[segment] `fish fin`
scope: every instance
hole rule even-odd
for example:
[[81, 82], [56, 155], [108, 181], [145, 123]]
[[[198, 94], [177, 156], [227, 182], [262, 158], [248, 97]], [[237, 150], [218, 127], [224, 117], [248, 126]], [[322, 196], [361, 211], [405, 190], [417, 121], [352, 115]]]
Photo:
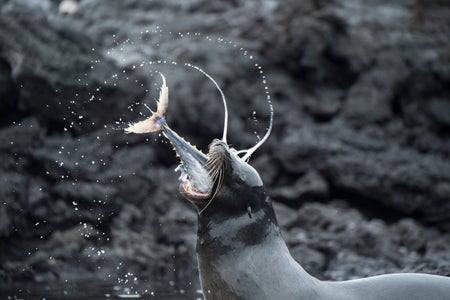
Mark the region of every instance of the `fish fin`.
[[166, 84], [166, 80], [163, 74], [161, 72], [160, 76], [161, 75], [163, 82], [160, 91], [159, 99], [157, 102], [157, 110], [156, 114], [161, 116], [165, 116], [167, 112], [169, 97], [169, 92], [168, 88]]
[[167, 112], [168, 104], [168, 93], [169, 93], [165, 78], [162, 73], [161, 76], [163, 81], [160, 92], [159, 99], [157, 102], [157, 110], [155, 113], [146, 106], [152, 113], [151, 117], [141, 121], [131, 124], [125, 129], [125, 133], [133, 133], [140, 134], [144, 133], [157, 132], [161, 130], [165, 122], [165, 116]]

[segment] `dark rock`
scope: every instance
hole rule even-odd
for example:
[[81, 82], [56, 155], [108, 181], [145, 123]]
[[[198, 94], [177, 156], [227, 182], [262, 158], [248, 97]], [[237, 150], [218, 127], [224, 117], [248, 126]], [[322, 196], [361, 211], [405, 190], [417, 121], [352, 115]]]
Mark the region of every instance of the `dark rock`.
[[138, 145], [133, 147], [121, 148], [117, 149], [112, 152], [112, 158], [107, 166], [107, 169], [101, 173], [100, 177], [103, 179], [123, 177], [132, 176], [146, 168], [156, 162], [155, 152], [151, 145], [146, 144], [144, 145]]
[[90, 179], [101, 170], [105, 168], [104, 164], [108, 162], [113, 150], [112, 145], [95, 140], [93, 137], [85, 140], [77, 139], [72, 139], [69, 135], [61, 136], [48, 137], [42, 147], [35, 149], [31, 154], [31, 163], [34, 169], [39, 170], [44, 173], [46, 177], [55, 181], [66, 178]]
[[[267, 58], [280, 64], [298, 77], [314, 85], [319, 82], [329, 83], [339, 86], [349, 86], [356, 78], [350, 58], [353, 42], [349, 37], [347, 24], [339, 15], [330, 11], [326, 5], [318, 5], [312, 1], [306, 5], [293, 1], [279, 5], [275, 13], [276, 19], [273, 30], [273, 34], [269, 35], [273, 47], [267, 49]], [[331, 8], [335, 3], [330, 3]]]
[[[119, 68], [107, 61], [100, 51], [96, 52], [96, 44], [74, 24], [54, 16], [46, 17], [41, 10], [34, 11], [32, 7], [10, 4], [2, 9], [2, 17], [0, 21], [0, 57], [4, 65], [3, 76], [9, 76], [9, 89], [18, 91], [18, 109], [20, 114], [32, 114], [48, 125], [48, 130], [54, 130], [62, 132], [64, 128], [76, 133], [86, 132], [119, 119], [123, 113], [135, 98], [143, 94], [144, 90], [140, 84], [144, 81], [133, 74], [129, 74], [127, 79], [117, 78], [111, 82], [111, 76], [122, 72]], [[14, 97], [14, 93], [9, 93], [7, 98]], [[19, 36], [22, 38], [10, 38]]]
[[[340, 202], [333, 202], [327, 205], [314, 203], [306, 204], [295, 214], [297, 218], [291, 218], [289, 223], [285, 224], [285, 236], [296, 258], [310, 272], [322, 278], [331, 279], [341, 279], [367, 276], [389, 272], [394, 272], [400, 268], [403, 271], [412, 271], [411, 266], [420, 266], [425, 261], [432, 262], [435, 266], [449, 259], [448, 254], [444, 249], [449, 238], [448, 234], [441, 236], [436, 230], [424, 228], [415, 221], [408, 219], [389, 225], [380, 220], [369, 220], [365, 218], [357, 211]], [[427, 269], [432, 273], [440, 271]]]
[[275, 202], [278, 220], [293, 255], [314, 275], [328, 279], [345, 279], [390, 272], [417, 271], [448, 275], [450, 192], [449, 76], [450, 10], [446, 1], [298, 1], [232, 1], [216, 3], [204, 1], [79, 1], [75, 14], [58, 14], [59, 1], [0, 0], [0, 208], [0, 282], [48, 281], [87, 278], [122, 279], [133, 273], [140, 278], [162, 277], [166, 282], [178, 276], [196, 277], [195, 246], [195, 213], [177, 193], [178, 175], [173, 172], [177, 162], [169, 146], [157, 136], [124, 135], [122, 130], [126, 123], [150, 115], [141, 102], [153, 108], [161, 80], [156, 71], [166, 74], [171, 95], [168, 121], [175, 130], [204, 150], [213, 138], [222, 136], [223, 111], [219, 93], [204, 75], [182, 63], [189, 62], [210, 73], [226, 93], [230, 114], [229, 141], [237, 150], [250, 147], [263, 135], [269, 122], [266, 89], [271, 92], [276, 116], [271, 138], [250, 160], [260, 173], [269, 194], [290, 206]]
[[[396, 90], [405, 80], [409, 73], [405, 65], [400, 62], [390, 55], [381, 62], [377, 62], [382, 66], [375, 67], [373, 71], [367, 72], [356, 81], [348, 92], [343, 112], [344, 116], [351, 119], [359, 119], [357, 123], [366, 122], [382, 122], [391, 118], [393, 103], [396, 96]], [[377, 87], [376, 89], [372, 87]]]
[[35, 118], [28, 118], [9, 126], [7, 126], [0, 129], [0, 151], [8, 152], [8, 153], [17, 155], [17, 152], [29, 151], [32, 147], [38, 146], [41, 141], [42, 133], [42, 129], [39, 124]]
[[15, 87], [11, 76], [11, 67], [4, 59], [0, 59], [0, 99], [2, 99], [0, 106], [0, 111], [3, 112], [1, 116], [1, 124], [3, 125], [8, 124], [12, 121], [18, 118], [17, 114], [19, 114], [17, 102], [18, 92]]
[[323, 272], [326, 270], [327, 264], [327, 259], [325, 254], [319, 251], [309, 247], [301, 245], [297, 245], [292, 247], [290, 251], [291, 255], [296, 261], [300, 262], [303, 268], [308, 271], [311, 275], [319, 278], [323, 276]]
[[273, 202], [273, 207], [276, 214], [278, 224], [283, 228], [287, 227], [295, 218], [296, 220], [296, 210], [293, 209], [284, 204], [277, 202]]
[[195, 244], [196, 238], [195, 234], [196, 230], [196, 216], [195, 212], [179, 205], [168, 205], [168, 209], [166, 214], [159, 218], [160, 224], [160, 229], [157, 235], [158, 239], [162, 240], [166, 243], [178, 245], [186, 242], [186, 238], [189, 237], [191, 240], [190, 244]]
[[0, 237], [7, 237], [12, 235], [23, 229], [27, 221], [26, 216], [26, 209], [27, 205], [26, 196], [22, 191], [25, 191], [27, 186], [26, 179], [23, 175], [17, 172], [2, 172], [2, 178], [0, 188], [0, 197], [2, 200], [2, 216], [3, 216], [0, 228]]
[[117, 193], [117, 189], [113, 186], [104, 184], [83, 182], [60, 182], [53, 187], [52, 192], [56, 197], [60, 197], [66, 199], [77, 199], [84, 202], [97, 201], [101, 203], [106, 199], [115, 197]]
[[278, 180], [279, 170], [278, 165], [271, 155], [265, 154], [260, 155], [256, 155], [252, 160], [252, 166], [257, 170], [261, 177], [265, 185], [269, 186], [274, 184]]
[[342, 105], [344, 94], [342, 90], [334, 89], [328, 89], [324, 88], [317, 91], [316, 94], [311, 97], [306, 97], [304, 105], [306, 111], [313, 116], [316, 121], [321, 122], [329, 121], [339, 113], [342, 107]]
[[322, 178], [322, 176], [315, 171], [309, 171], [302, 176], [296, 181], [286, 186], [282, 186], [278, 188], [272, 189], [271, 194], [275, 200], [287, 203], [291, 205], [298, 206], [302, 203], [307, 201], [325, 199], [328, 195], [328, 190], [329, 190], [327, 182]]
[[385, 142], [377, 140], [362, 132], [342, 127], [337, 123], [333, 126], [305, 127], [300, 130], [289, 132], [279, 146], [276, 153], [285, 168], [292, 172], [300, 173], [310, 169], [317, 169], [323, 174], [332, 188], [341, 195], [355, 200], [357, 205], [363, 207], [374, 201], [409, 216], [416, 216], [420, 221], [438, 223], [444, 228], [448, 227], [447, 216], [450, 210], [446, 192], [450, 176], [449, 170], [446, 166], [446, 160], [440, 157], [421, 154], [413, 150], [396, 146], [394, 140], [389, 147]]

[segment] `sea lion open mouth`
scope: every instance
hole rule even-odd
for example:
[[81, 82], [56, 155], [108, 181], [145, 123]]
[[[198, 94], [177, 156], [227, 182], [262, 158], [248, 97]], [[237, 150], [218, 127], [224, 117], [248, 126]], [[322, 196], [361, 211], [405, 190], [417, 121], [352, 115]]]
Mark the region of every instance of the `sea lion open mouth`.
[[180, 163], [175, 170], [180, 172], [181, 174], [179, 178], [180, 182], [179, 190], [182, 195], [189, 200], [197, 202], [206, 200], [211, 196], [214, 183], [211, 179], [209, 174], [208, 157], [203, 153], [182, 138], [175, 132], [166, 125], [164, 125], [162, 129], [164, 136], [169, 140], [180, 159]]

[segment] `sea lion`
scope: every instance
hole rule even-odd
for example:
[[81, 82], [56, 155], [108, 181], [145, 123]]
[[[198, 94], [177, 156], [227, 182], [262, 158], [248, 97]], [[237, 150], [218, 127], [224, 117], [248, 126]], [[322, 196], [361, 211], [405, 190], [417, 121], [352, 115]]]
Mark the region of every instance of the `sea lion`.
[[165, 118], [168, 102], [168, 91], [164, 80], [157, 112], [148, 119], [130, 126], [127, 131], [139, 133], [161, 131], [171, 143], [180, 158], [181, 164], [176, 170], [181, 172], [179, 189], [182, 195], [198, 208], [198, 238], [197, 243], [198, 261], [201, 285], [205, 299], [230, 299], [340, 300], [450, 300], [450, 277], [421, 274], [395, 274], [375, 276], [363, 279], [335, 282], [321, 281], [308, 274], [292, 257], [282, 237], [270, 199], [264, 190], [263, 183], [257, 171], [248, 164], [248, 157], [258, 147], [254, 147], [246, 151], [238, 151], [229, 147], [224, 136], [221, 140], [217, 138], [211, 143], [207, 154], [202, 153], [183, 139], [168, 126]]

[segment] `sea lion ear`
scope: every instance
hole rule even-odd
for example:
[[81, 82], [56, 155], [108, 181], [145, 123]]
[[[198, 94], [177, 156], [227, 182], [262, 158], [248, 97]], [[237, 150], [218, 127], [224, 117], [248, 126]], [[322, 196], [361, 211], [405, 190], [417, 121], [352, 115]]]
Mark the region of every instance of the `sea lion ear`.
[[252, 206], [248, 205], [246, 210], [248, 215], [251, 220], [252, 218], [252, 214], [251, 207]]

